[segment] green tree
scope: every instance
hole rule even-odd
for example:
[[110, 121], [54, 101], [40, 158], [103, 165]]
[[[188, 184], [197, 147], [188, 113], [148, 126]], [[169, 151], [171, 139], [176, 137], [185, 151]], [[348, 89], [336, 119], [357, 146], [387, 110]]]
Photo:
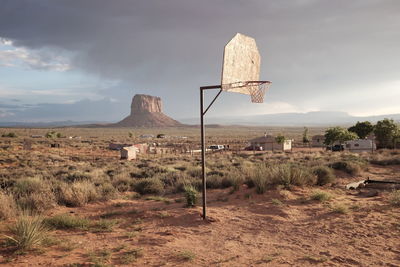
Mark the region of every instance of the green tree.
[[279, 135], [275, 137], [275, 141], [279, 144], [283, 144], [285, 140], [285, 137], [283, 135], [279, 134]]
[[327, 145], [332, 145], [336, 142], [342, 143], [346, 141], [353, 140], [358, 138], [358, 135], [344, 128], [340, 127], [336, 127], [330, 128], [326, 130], [325, 135], [325, 139], [324, 143]]
[[392, 148], [394, 147], [394, 143], [399, 135], [399, 129], [392, 119], [389, 119], [385, 118], [384, 120], [378, 121], [374, 128], [374, 132], [377, 142], [378, 148]]
[[49, 131], [51, 132], [47, 132], [45, 136], [47, 138], [55, 138], [56, 136], [56, 132], [54, 131]]
[[303, 143], [306, 144], [310, 143], [310, 141], [308, 135], [308, 128], [306, 127], [304, 127], [303, 138]]
[[362, 122], [358, 122], [353, 126], [347, 129], [351, 132], [352, 132], [356, 133], [359, 137], [361, 139], [365, 139], [369, 134], [373, 132], [374, 128], [374, 127], [369, 121], [366, 121]]
[[7, 134], [2, 134], [2, 137], [9, 137], [14, 138], [18, 136], [13, 132], [11, 132]]

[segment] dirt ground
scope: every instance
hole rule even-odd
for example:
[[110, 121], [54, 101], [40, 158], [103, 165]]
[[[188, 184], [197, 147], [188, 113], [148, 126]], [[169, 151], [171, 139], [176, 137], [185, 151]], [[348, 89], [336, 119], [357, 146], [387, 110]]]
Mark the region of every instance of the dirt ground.
[[[275, 190], [259, 195], [244, 186], [239, 191], [232, 193], [228, 190], [208, 190], [208, 209], [209, 221], [203, 221], [201, 217], [201, 204], [194, 208], [185, 208], [181, 195], [168, 195], [163, 201], [149, 200], [144, 197], [132, 200], [128, 198], [96, 203], [78, 208], [59, 207], [51, 212], [52, 215], [66, 213], [95, 220], [105, 216], [118, 222], [111, 232], [96, 233], [82, 230], [58, 230], [51, 233], [61, 243], [24, 255], [15, 255], [5, 249], [1, 249], [0, 264], [7, 266], [123, 266], [125, 252], [134, 249], [140, 249], [142, 256], [124, 265], [135, 266], [329, 266], [400, 266], [400, 209], [388, 205], [387, 192], [367, 188], [355, 191], [347, 191], [343, 189], [345, 183], [368, 177], [349, 178], [343, 174], [337, 185], [322, 189], [333, 195], [333, 199], [327, 202], [320, 202], [310, 199], [310, 195], [315, 188], [296, 188], [290, 191], [284, 190]], [[371, 166], [364, 175], [373, 178], [399, 178], [399, 166], [391, 167]], [[334, 210], [336, 205], [345, 205], [349, 212], [341, 213]]]

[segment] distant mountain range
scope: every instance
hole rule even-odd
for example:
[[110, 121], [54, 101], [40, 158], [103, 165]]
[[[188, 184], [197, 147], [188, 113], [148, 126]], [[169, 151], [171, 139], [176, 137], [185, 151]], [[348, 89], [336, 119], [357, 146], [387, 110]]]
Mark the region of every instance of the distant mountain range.
[[[400, 114], [392, 114], [373, 116], [359, 117], [361, 116], [352, 116], [345, 112], [330, 112], [323, 111], [319, 112], [297, 113], [285, 113], [260, 115], [238, 116], [214, 117], [206, 117], [205, 122], [207, 124], [232, 125], [257, 126], [334, 126], [338, 125], [347, 126], [355, 124], [358, 121], [369, 121], [374, 123], [385, 118], [393, 119], [397, 122], [400, 122]], [[0, 122], [0, 127], [36, 127], [40, 128], [51, 127], [74, 126], [83, 125], [101, 127], [101, 124], [105, 126], [111, 122], [87, 121], [60, 121], [58, 122], [36, 122], [32, 123], [26, 122]], [[179, 120], [181, 123], [193, 125], [199, 125], [199, 118], [188, 118]]]
[[38, 128], [59, 127], [67, 126], [88, 125], [94, 124], [98, 125], [103, 124], [107, 124], [110, 122], [89, 121], [73, 121], [67, 120], [69, 121], [63, 121], [43, 122], [0, 122], [0, 127], [21, 127]]
[[[400, 114], [392, 114], [373, 116], [362, 117], [356, 116], [352, 116], [345, 112], [341, 112], [317, 111], [319, 112], [297, 113], [287, 113], [271, 114], [259, 115], [237, 116], [215, 117], [208, 117], [204, 120], [206, 124], [236, 125], [267, 126], [325, 126], [348, 125], [354, 124], [358, 121], [369, 121], [374, 123], [385, 118], [393, 119], [398, 122], [400, 122]], [[191, 119], [181, 119], [180, 122], [188, 124], [199, 124], [199, 118], [193, 118]]]

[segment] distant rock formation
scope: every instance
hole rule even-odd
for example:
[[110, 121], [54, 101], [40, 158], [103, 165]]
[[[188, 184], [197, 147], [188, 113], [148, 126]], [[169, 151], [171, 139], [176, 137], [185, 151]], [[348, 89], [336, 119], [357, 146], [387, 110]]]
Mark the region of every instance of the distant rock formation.
[[127, 117], [118, 123], [111, 125], [117, 127], [164, 127], [181, 126], [181, 123], [169, 117], [162, 112], [162, 102], [160, 97], [153, 96], [141, 94], [138, 94], [133, 97], [131, 107], [131, 114]]

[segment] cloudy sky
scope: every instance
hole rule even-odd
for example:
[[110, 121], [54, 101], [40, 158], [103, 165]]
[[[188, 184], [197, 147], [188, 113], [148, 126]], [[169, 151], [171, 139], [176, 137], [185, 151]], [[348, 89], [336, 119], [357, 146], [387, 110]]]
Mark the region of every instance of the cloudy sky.
[[0, 121], [49, 121], [76, 120], [116, 121], [129, 114], [131, 97], [138, 92], [158, 96], [163, 99], [165, 113], [178, 119], [198, 116], [198, 86], [220, 83], [223, 46], [238, 32], [255, 37], [262, 58], [261, 79], [273, 82], [264, 104], [251, 104], [248, 96], [225, 92], [210, 112], [210, 116], [319, 111], [344, 111], [354, 115], [371, 115], [400, 113], [400, 1], [396, 0], [205, 0], [79, 0], [0, 0]]

